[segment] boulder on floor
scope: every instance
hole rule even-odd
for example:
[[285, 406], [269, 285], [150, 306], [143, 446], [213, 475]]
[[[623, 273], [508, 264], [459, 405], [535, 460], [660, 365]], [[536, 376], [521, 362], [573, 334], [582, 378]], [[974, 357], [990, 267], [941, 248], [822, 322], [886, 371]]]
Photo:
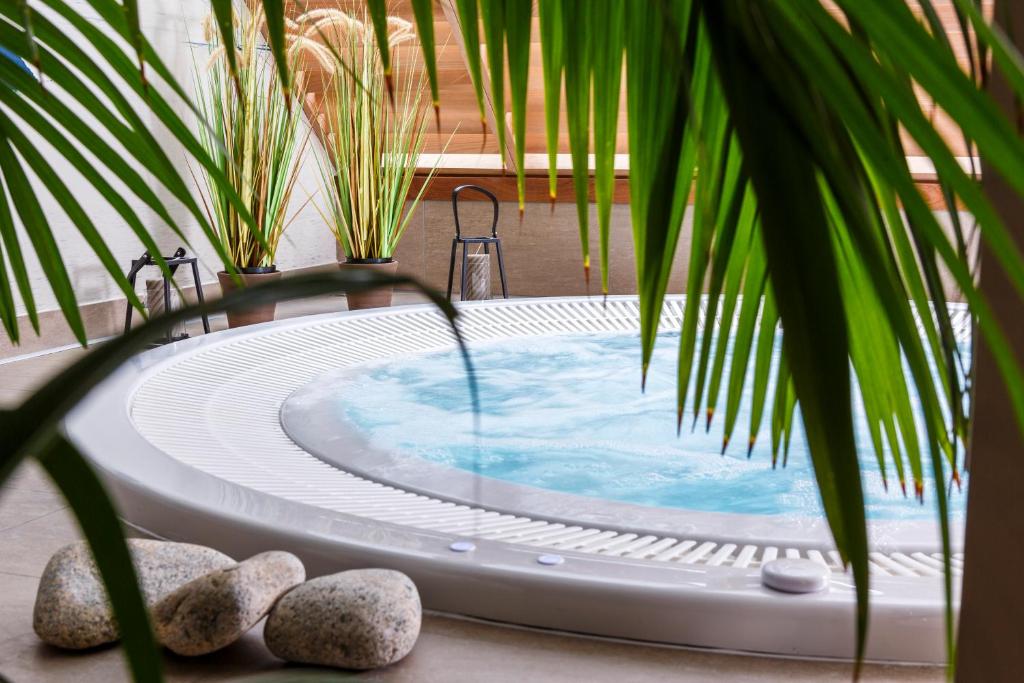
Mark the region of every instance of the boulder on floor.
[[[36, 633], [45, 643], [68, 649], [85, 649], [117, 641], [119, 637], [106, 591], [87, 543], [83, 541], [64, 546], [51, 557], [41, 577], [34, 608], [33, 626]], [[235, 565], [235, 560], [222, 553], [204, 546], [145, 539], [126, 539], [146, 602], [150, 608], [182, 586], [208, 573]]]
[[259, 554], [232, 567], [210, 573], [183, 586], [160, 601], [152, 612], [158, 641], [179, 655], [196, 656], [213, 652], [233, 643], [263, 618], [282, 595], [305, 579], [304, 567], [299, 559], [287, 552], [273, 551]]
[[293, 662], [351, 669], [372, 669], [398, 662], [412, 650], [421, 628], [422, 611], [418, 591], [409, 577], [397, 571], [381, 569], [365, 569], [348, 571], [313, 579], [293, 589], [280, 599], [271, 612], [264, 629], [265, 642], [274, 655]]

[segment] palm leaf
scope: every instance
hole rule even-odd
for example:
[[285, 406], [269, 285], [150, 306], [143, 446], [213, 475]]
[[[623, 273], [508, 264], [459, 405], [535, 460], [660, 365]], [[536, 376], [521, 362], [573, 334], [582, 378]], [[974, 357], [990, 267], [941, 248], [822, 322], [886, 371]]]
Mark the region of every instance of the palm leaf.
[[743, 390], [748, 376], [747, 369], [753, 344], [758, 315], [761, 308], [761, 296], [765, 288], [767, 275], [765, 257], [760, 242], [755, 239], [749, 255], [744, 280], [740, 310], [738, 316], [735, 336], [731, 350], [731, 361], [728, 377], [728, 382], [722, 451], [726, 449], [733, 433]]
[[564, 65], [564, 31], [562, 21], [562, 8], [560, 0], [542, 0], [538, 3], [544, 88], [545, 132], [548, 163], [549, 198], [553, 209], [557, 193], [557, 180], [558, 174], [557, 161], [559, 138], [559, 121]]
[[532, 0], [505, 0], [505, 31], [511, 100], [517, 183], [517, 190], [520, 218], [525, 208], [525, 166], [527, 98], [532, 19]]
[[[474, 90], [479, 111], [482, 129], [486, 136], [486, 115], [484, 97], [484, 85], [482, 75], [479, 30], [479, 13], [477, 0], [456, 0], [457, 15], [464, 44], [466, 62]], [[542, 7], [547, 3], [541, 3]]]
[[[627, 104], [629, 139], [631, 208], [640, 310], [643, 384], [653, 351], [661, 309], [691, 187], [697, 150], [695, 133], [689, 125], [692, 114], [690, 100], [700, 103], [708, 99], [709, 51], [704, 47], [698, 49], [698, 24], [695, 7], [689, 2], [668, 2], [663, 13], [649, 12], [641, 2], [627, 4]], [[684, 330], [683, 345], [688, 340]]]
[[[62, 312], [77, 340], [84, 345], [86, 341], [86, 334], [72, 285], [55, 239], [48, 226], [45, 215], [31, 184], [10, 144], [6, 127], [0, 125], [0, 162], [4, 183], [58, 303]], [[16, 242], [15, 238], [7, 242], [8, 250]]]
[[[23, 255], [6, 192], [0, 191], [0, 242], [6, 249], [6, 257], [11, 266], [12, 273], [31, 325], [36, 333], [39, 334], [39, 322], [33, 293]], [[12, 292], [5, 273], [0, 291], [5, 316], [14, 316], [15, 306]], [[16, 321], [5, 320], [5, 327], [12, 342], [18, 343], [20, 336]]]
[[427, 72], [431, 94], [432, 104], [435, 114], [435, 121], [438, 132], [440, 132], [440, 106], [434, 29], [433, 6], [433, 0], [412, 0], [412, 5], [418, 35], [425, 61], [425, 67]]
[[137, 681], [158, 681], [162, 679], [161, 660], [156, 654], [157, 647], [130, 553], [125, 542], [117, 512], [111, 503], [111, 499], [95, 473], [75, 447], [62, 436], [54, 435], [40, 452], [39, 461], [66, 499], [77, 519], [83, 535], [89, 543], [96, 566], [103, 581], [119, 626], [119, 632], [124, 651], [133, 677]]
[[761, 230], [773, 291], [786, 337], [785, 351], [797, 394], [800, 398], [811, 457], [824, 509], [841, 557], [852, 566], [857, 596], [857, 659], [862, 658], [867, 630], [867, 599], [869, 587], [865, 509], [853, 427], [848, 361], [849, 347], [843, 303], [835, 266], [835, 256], [829, 236], [820, 227], [827, 217], [820, 197], [808, 190], [817, 186], [817, 173], [798, 122], [792, 120], [791, 109], [809, 106], [802, 91], [792, 88], [793, 100], [784, 104], [766, 79], [766, 71], [776, 75], [789, 71], [755, 27], [760, 17], [745, 11], [736, 2], [704, 4], [704, 16], [721, 81], [752, 183], [757, 192]]
[[778, 313], [771, 290], [767, 287], [758, 327], [752, 385], [751, 413], [747, 449], [747, 457], [751, 456], [760, 428], [766, 403], [772, 362], [772, 354], [775, 344], [778, 325]]
[[[562, 15], [575, 17], [573, 22], [563, 22], [566, 111], [570, 153], [573, 169], [572, 173], [585, 281], [589, 290], [590, 272], [589, 219], [589, 164], [591, 69], [592, 50], [590, 44], [593, 37], [590, 27], [595, 9], [590, 0], [562, 0]], [[580, 30], [578, 26], [587, 26], [588, 30]]]
[[237, 92], [241, 98], [241, 86], [238, 75], [238, 59], [235, 42], [235, 29], [233, 0], [211, 0], [211, 5], [221, 43], [224, 47], [225, 58], [229, 67], [229, 70]]
[[125, 18], [127, 24], [129, 29], [129, 36], [132, 44], [137, 54], [140, 79], [144, 84], [146, 80], [145, 71], [145, 62], [143, 52], [143, 41], [137, 0], [123, 0], [122, 4]]
[[593, 0], [590, 29], [592, 54], [591, 61], [593, 85], [593, 127], [595, 164], [594, 183], [598, 217], [601, 281], [602, 293], [607, 295], [611, 221], [611, 213], [615, 187], [615, 171], [614, 164], [616, 148], [623, 54], [625, 45], [625, 4], [616, 0]]
[[[386, 84], [392, 104], [394, 104], [391, 50], [388, 38], [387, 9], [387, 0], [367, 0], [366, 4], [374, 29]], [[424, 60], [431, 59], [426, 54], [424, 45]]]
[[[119, 273], [115, 281], [131, 305], [140, 310], [144, 307], [137, 297], [131, 285], [119, 271], [120, 265], [84, 209], [51, 166], [43, 157], [28, 138], [24, 136], [7, 116], [0, 112], [0, 131], [10, 140], [41, 183], [61, 206], [66, 214], [92, 249], [108, 273]], [[36, 230], [49, 234], [53, 233], [44, 215], [40, 214], [42, 224], [34, 226], [30, 234]], [[155, 242], [147, 240], [155, 247]]]
[[[49, 78], [88, 111], [150, 172], [190, 211], [224, 263], [230, 265], [230, 260], [219, 243], [205, 215], [173, 164], [130, 102], [105, 71], [67, 35], [43, 17], [35, 17], [34, 24], [40, 39], [64, 56], [63, 60], [49, 49], [40, 48], [40, 58]], [[137, 71], [116, 43], [60, 0], [42, 0], [79, 31], [125, 82], [144, 98], [159, 120], [206, 170], [227, 186], [227, 181], [177, 113], [155, 88], [145, 89], [137, 78]], [[81, 76], [71, 71], [65, 64], [65, 60], [74, 63], [76, 69], [87, 77], [116, 110], [116, 114], [108, 109], [95, 91], [85, 86]], [[254, 226], [250, 212], [232, 191], [229, 196], [245, 223]], [[0, 42], [7, 41], [12, 28], [0, 23]], [[21, 94], [34, 98], [32, 90], [21, 90]], [[0, 16], [8, 10], [0, 4]], [[47, 107], [45, 98], [40, 106]], [[129, 124], [119, 122], [119, 116]]]
[[[288, 48], [285, 35], [284, 0], [262, 0], [266, 25], [266, 32], [270, 48], [278, 73], [278, 81], [283, 92], [288, 110], [292, 109], [292, 89], [293, 81], [287, 49]], [[383, 45], [387, 45], [386, 39]]]
[[507, 148], [505, 120], [504, 38], [505, 34], [505, 0], [480, 0], [480, 16], [483, 27], [490, 87], [491, 106], [496, 120], [498, 143], [500, 153], [504, 154]]

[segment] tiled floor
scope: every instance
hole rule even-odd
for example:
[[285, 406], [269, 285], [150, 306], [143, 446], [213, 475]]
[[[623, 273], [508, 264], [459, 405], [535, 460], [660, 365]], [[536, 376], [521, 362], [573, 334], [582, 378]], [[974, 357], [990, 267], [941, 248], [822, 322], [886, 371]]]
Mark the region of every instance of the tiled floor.
[[[496, 625], [431, 614], [426, 616], [420, 640], [412, 654], [393, 668], [359, 675], [359, 680], [444, 682], [565, 681], [749, 681], [753, 682], [850, 681], [851, 669], [848, 664], [777, 659], [633, 644]], [[42, 645], [31, 629], [32, 607], [39, 577], [50, 555], [63, 545], [78, 539], [77, 527], [64, 502], [35, 464], [24, 464], [0, 489], [0, 674], [14, 683], [111, 682], [128, 678], [118, 647], [72, 654]], [[184, 682], [215, 681], [245, 677], [255, 681], [304, 680], [316, 672], [285, 665], [264, 650], [259, 627], [233, 646], [207, 657], [191, 659], [167, 655], [164, 660], [168, 680]], [[0, 408], [19, 404], [37, 384], [84, 353], [77, 349], [0, 365]], [[940, 681], [944, 677], [938, 668], [868, 666], [864, 681]], [[282, 308], [279, 317], [340, 309], [344, 305], [335, 298]], [[399, 295], [398, 303], [408, 303], [412, 297]]]

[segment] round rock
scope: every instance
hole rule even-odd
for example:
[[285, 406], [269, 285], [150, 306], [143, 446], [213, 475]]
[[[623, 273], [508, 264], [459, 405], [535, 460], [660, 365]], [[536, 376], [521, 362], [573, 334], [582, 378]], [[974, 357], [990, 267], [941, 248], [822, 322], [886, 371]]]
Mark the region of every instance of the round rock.
[[352, 669], [372, 669], [398, 662], [412, 650], [421, 628], [422, 610], [418, 591], [409, 577], [397, 571], [381, 569], [366, 569], [349, 571], [314, 579], [290, 591], [274, 607], [264, 627], [265, 641], [272, 654], [292, 662]]
[[305, 572], [301, 561], [289, 552], [273, 551], [259, 554], [232, 567], [213, 572], [184, 585], [160, 601], [152, 611], [157, 640], [179, 655], [196, 656], [213, 652], [233, 643], [265, 616], [280, 596], [304, 580]]
[[[91, 648], [118, 640], [118, 633], [106, 592], [87, 543], [83, 541], [64, 546], [51, 557], [41, 577], [34, 608], [33, 629], [43, 641], [54, 646], [71, 649]], [[235, 565], [235, 561], [226, 555], [210, 548], [196, 545], [144, 539], [126, 539], [147, 605], [151, 607], [164, 597], [189, 582], [212, 571]]]

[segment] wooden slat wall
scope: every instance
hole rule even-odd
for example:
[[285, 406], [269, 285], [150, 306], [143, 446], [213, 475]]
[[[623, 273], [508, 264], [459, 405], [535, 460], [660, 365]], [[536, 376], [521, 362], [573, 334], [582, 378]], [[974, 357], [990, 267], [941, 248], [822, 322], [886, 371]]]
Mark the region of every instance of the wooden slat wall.
[[[441, 102], [440, 132], [431, 125], [425, 151], [455, 154], [500, 153], [493, 129], [486, 136], [482, 129], [472, 84], [453, 28], [446, 19], [444, 0], [435, 0], [435, 26]], [[546, 151], [543, 108], [543, 86], [539, 40], [535, 18], [534, 23], [534, 43], [531, 55], [526, 146], [529, 153], [542, 153]], [[967, 156], [968, 152], [956, 127], [944, 113], [933, 106], [928, 98], [919, 93], [919, 99], [927, 112], [931, 114], [956, 155]], [[361, 0], [292, 0], [288, 5], [289, 16], [296, 18], [301, 13], [298, 9], [340, 8], [357, 16], [362, 16], [364, 4]], [[933, 0], [961, 63], [967, 64], [966, 54], [951, 0]], [[397, 48], [399, 61], [407, 68], [421, 68], [420, 44], [412, 40]], [[326, 80], [315, 62], [307, 60], [305, 68], [311, 80], [311, 89], [315, 100], [321, 101], [325, 94]], [[395, 0], [390, 7], [391, 14], [413, 21], [413, 14], [409, 0]], [[625, 104], [623, 100], [617, 149], [621, 153], [628, 152], [625, 118]], [[563, 107], [559, 151], [568, 152], [568, 146]], [[920, 155], [921, 151], [912, 139], [903, 136], [908, 155]], [[496, 117], [500, 122], [509, 112], [495, 112]], [[983, 3], [986, 13], [991, 11], [992, 0]], [[424, 102], [429, 105], [429, 95], [425, 95]], [[911, 3], [917, 12], [917, 3]]]

